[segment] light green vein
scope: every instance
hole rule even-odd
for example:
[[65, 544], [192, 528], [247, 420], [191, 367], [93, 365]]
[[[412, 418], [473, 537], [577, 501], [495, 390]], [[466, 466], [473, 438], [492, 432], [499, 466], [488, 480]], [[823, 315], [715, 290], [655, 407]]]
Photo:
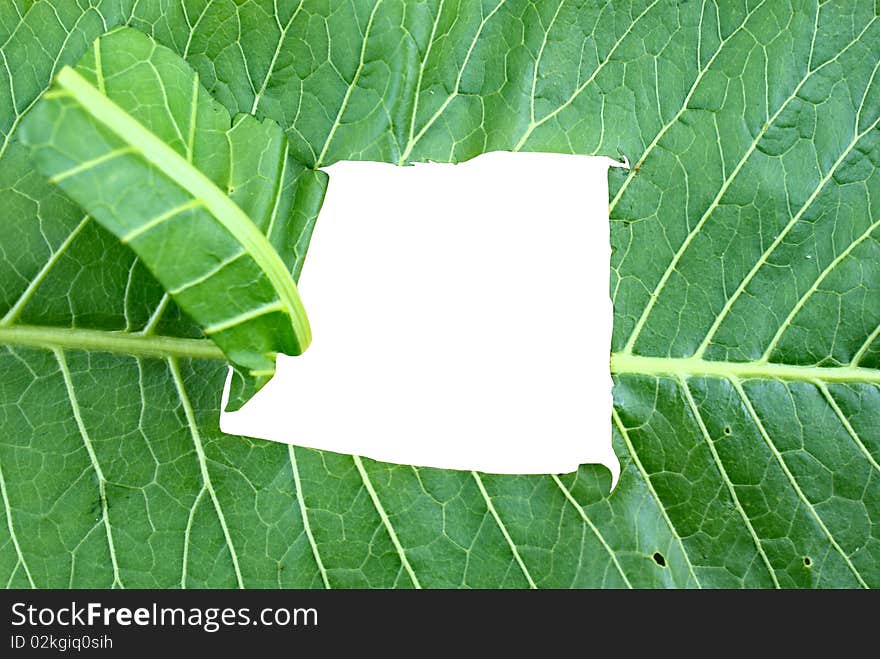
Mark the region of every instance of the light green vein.
[[188, 29], [188, 34], [186, 43], [181, 55], [185, 60], [188, 57], [193, 37], [196, 33], [199, 26], [202, 20], [207, 13], [212, 4], [211, 2], [206, 2], [200, 13], [194, 22], [190, 23], [186, 2], [180, 4]]
[[535, 109], [536, 91], [540, 68], [549, 38], [550, 33], [554, 26], [564, 5], [566, 0], [560, 0], [554, 13], [543, 32], [542, 40], [536, 56], [532, 74], [531, 88], [529, 98], [529, 110], [531, 123], [535, 123], [536, 114]]
[[475, 47], [487, 23], [501, 8], [507, 0], [500, 0], [496, 6], [482, 19], [474, 37], [471, 42], [463, 60], [462, 65], [458, 72], [452, 92], [432, 115], [415, 136], [408, 141], [399, 159], [398, 164], [405, 164], [415, 146], [451, 103], [459, 94], [464, 72], [467, 67]]
[[323, 583], [325, 588], [330, 589], [331, 585], [329, 581], [328, 574], [321, 557], [313, 534], [306, 505], [304, 499], [302, 486], [295, 453], [295, 449], [293, 445], [288, 445], [288, 452], [294, 480], [297, 500], [299, 507], [305, 533], [309, 542], [312, 553], [322, 578]]
[[693, 357], [681, 358], [640, 356], [624, 353], [612, 353], [610, 363], [612, 373], [657, 376], [687, 377], [696, 376], [728, 378], [735, 377], [745, 379], [769, 379], [811, 382], [818, 380], [829, 383], [841, 383], [862, 382], [872, 384], [880, 384], [880, 370], [868, 368], [847, 366], [835, 367], [804, 366], [773, 363], [762, 361], [743, 362], [711, 361]]
[[188, 515], [186, 527], [184, 533], [184, 543], [182, 560], [181, 579], [181, 589], [187, 589], [187, 584], [189, 551], [192, 528], [194, 518], [202, 497], [206, 490], [204, 486], [199, 491], [191, 507]]
[[85, 161], [52, 176], [48, 179], [50, 183], [57, 184], [67, 179], [91, 170], [105, 163], [116, 159], [127, 154], [136, 153], [137, 149], [131, 146], [127, 146], [109, 151], [95, 158]]
[[818, 514], [813, 505], [806, 497], [777, 448], [772, 441], [763, 424], [753, 407], [751, 401], [744, 390], [740, 381], [735, 378], [730, 378], [732, 383], [765, 442], [783, 471], [791, 486], [802, 503], [814, 519], [833, 548], [839, 553], [858, 582], [864, 588], [868, 588], [867, 584], [851, 562], [850, 558], [843, 550]]
[[0, 465], [0, 495], [2, 495], [6, 516], [7, 526], [13, 546], [15, 549], [18, 561], [23, 568], [29, 584], [32, 589], [37, 587], [36, 586], [26, 562], [15, 530], [12, 515], [12, 510], [8, 495], [5, 479], [2, 470], [2, 465]]
[[415, 588], [421, 589], [422, 587], [407, 557], [403, 547], [378, 496], [359, 456], [355, 455], [352, 458], [367, 492], [379, 516], [382, 523], [386, 530], [397, 553], [404, 569], [407, 573]]
[[559, 488], [568, 502], [575, 508], [583, 522], [588, 526], [610, 557], [613, 564], [623, 580], [628, 589], [632, 589], [633, 587], [618, 560], [616, 554], [608, 544], [604, 537], [586, 514], [582, 507], [557, 475], [553, 474], [551, 477]]
[[691, 412], [708, 447], [709, 451], [734, 505], [745, 525], [760, 557], [776, 589], [782, 588], [765, 552], [761, 542], [749, 518], [744, 509], [736, 492], [735, 487], [729, 477], [690, 390], [686, 379], [682, 377], [679, 382]]
[[177, 295], [207, 281], [216, 275], [228, 266], [242, 258], [245, 255], [244, 251], [239, 251], [229, 257], [219, 262], [213, 267], [205, 271], [200, 275], [169, 290], [169, 294]]
[[135, 147], [145, 159], [197, 199], [201, 200], [214, 218], [237, 239], [266, 275], [290, 316], [300, 351], [307, 347], [311, 339], [309, 324], [293, 279], [277, 252], [242, 209], [238, 206], [208, 178], [182, 156], [104, 95], [71, 67], [64, 67], [56, 78], [57, 84], [64, 89], [95, 119], [111, 130], [124, 142]]
[[339, 127], [350, 100], [352, 94], [359, 82], [365, 63], [366, 51], [369, 38], [376, 14], [383, 0], [376, 0], [370, 15], [365, 29], [360, 51], [359, 61], [351, 82], [347, 87], [339, 109], [325, 141], [322, 149], [313, 167], [317, 168], [324, 164], [325, 157]]
[[175, 217], [187, 211], [198, 208], [203, 204], [197, 199], [193, 199], [168, 210], [151, 219], [146, 221], [134, 228], [128, 233], [119, 238], [121, 243], [126, 244], [138, 237], [149, 232]]
[[195, 448], [198, 460], [203, 487], [207, 490], [211, 499], [229, 551], [235, 574], [238, 587], [244, 589], [244, 584], [238, 558], [225, 517], [210, 476], [207, 466], [207, 460], [192, 406], [185, 388], [176, 358], [168, 358], [167, 362], [180, 400]]
[[203, 329], [204, 334], [209, 335], [216, 334], [242, 324], [248, 321], [264, 315], [284, 310], [283, 306], [278, 300], [246, 311], [233, 317], [228, 318], [207, 327]]
[[825, 383], [820, 381], [815, 381], [814, 384], [822, 394], [828, 404], [832, 409], [840, 422], [860, 450], [863, 455], [875, 470], [880, 474], [880, 466], [862, 441], [860, 437], [842, 411]]
[[26, 289], [0, 321], [0, 328], [10, 325], [17, 320], [23, 310], [33, 297], [39, 287], [59, 260], [90, 220], [90, 216], [86, 215], [59, 246], [36, 275], [29, 283]]
[[83, 420], [69, 369], [64, 352], [57, 348], [54, 353], [65, 383], [66, 391], [75, 421], [82, 440], [97, 478], [101, 505], [103, 525], [105, 529], [113, 574], [113, 586], [124, 587], [122, 583], [116, 553], [116, 549], [109, 517], [109, 511], [106, 492], [106, 480], [96, 454], [89, 434]]
[[531, 589], [537, 589], [537, 586], [532, 577], [514, 542], [496, 509], [483, 483], [481, 478], [477, 472], [473, 471], [471, 473], [487, 506], [488, 511], [498, 527], [510, 550], [518, 566], [525, 577], [528, 584]]
[[197, 359], [226, 360], [224, 353], [209, 340], [181, 338], [107, 331], [41, 326], [18, 325], [11, 327], [0, 327], [0, 344], [47, 349], [65, 349], [113, 353], [156, 358], [176, 357]]
[[198, 110], [199, 86], [199, 77], [197, 73], [193, 75], [193, 80], [191, 96], [191, 104], [187, 141], [187, 161], [192, 162], [194, 158], [195, 141]]
[[[411, 149], [415, 132], [415, 127], [422, 89], [424, 74], [434, 43], [437, 30], [443, 11], [445, 0], [439, 0], [437, 11], [433, 21], [424, 56], [421, 59], [415, 87], [413, 94], [413, 107], [410, 118], [407, 148]], [[406, 155], [401, 157], [398, 162], [399, 166], [405, 164], [405, 157], [409, 155], [407, 151]]]
[[146, 336], [152, 335], [162, 318], [162, 317], [170, 302], [171, 298], [170, 294], [166, 291], [163, 295], [144, 327], [139, 333]]
[[277, 0], [275, 0], [274, 15], [280, 29], [279, 39], [271, 59], [268, 65], [265, 76], [259, 90], [255, 95], [250, 114], [255, 115], [261, 100], [267, 89], [284, 42], [291, 26], [299, 14], [304, 4], [304, 0], [300, 0], [297, 7], [286, 24], [282, 27], [278, 21]]
[[661, 515], [664, 519], [669, 530], [678, 543], [692, 579], [697, 588], [703, 588], [695, 573], [693, 565], [680, 537], [668, 515], [666, 508], [655, 489], [651, 480], [636, 452], [630, 439], [628, 431], [622, 422], [616, 409], [612, 406], [612, 418], [620, 433], [634, 464], [641, 475], [649, 492], [653, 498]]
[[639, 15], [635, 17], [623, 34], [619, 37], [607, 54], [585, 81], [578, 86], [574, 92], [566, 101], [539, 120], [530, 122], [526, 130], [512, 150], [520, 151], [536, 129], [559, 114], [572, 104], [575, 100], [596, 78], [611, 60], [618, 47], [625, 41], [646, 14], [661, 1], [653, 0]]
[[864, 357], [865, 355], [870, 349], [875, 340], [880, 336], [880, 324], [871, 332], [871, 333], [857, 351], [850, 362], [851, 366], [856, 367]]
[[285, 187], [289, 157], [289, 142], [285, 141], [285, 145], [284, 150], [281, 156], [281, 165], [277, 179], [272, 208], [270, 215], [270, 219], [265, 231], [267, 238], [271, 241], [281, 205], [281, 201]]

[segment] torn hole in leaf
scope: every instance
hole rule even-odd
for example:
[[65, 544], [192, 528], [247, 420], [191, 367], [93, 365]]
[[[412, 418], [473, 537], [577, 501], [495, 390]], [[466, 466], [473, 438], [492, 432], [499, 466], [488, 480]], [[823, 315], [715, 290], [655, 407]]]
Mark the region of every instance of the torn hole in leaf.
[[460, 165], [426, 164], [402, 168], [380, 163], [339, 163], [329, 168], [330, 184], [298, 286], [312, 323], [313, 346], [298, 358], [279, 356], [276, 376], [239, 411], [221, 414], [223, 431], [404, 464], [503, 473], [567, 473], [586, 463], [604, 463], [616, 478], [620, 469], [610, 443], [611, 380], [608, 366], [613, 312], [609, 296], [609, 232], [606, 177], [610, 159], [546, 154], [490, 153]]

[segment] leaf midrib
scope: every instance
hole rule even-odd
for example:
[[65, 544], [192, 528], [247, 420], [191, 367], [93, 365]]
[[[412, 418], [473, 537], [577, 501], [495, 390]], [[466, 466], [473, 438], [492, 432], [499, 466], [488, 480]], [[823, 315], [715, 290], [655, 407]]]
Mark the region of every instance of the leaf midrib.
[[[744, 362], [714, 361], [691, 357], [651, 357], [618, 352], [610, 355], [610, 369], [613, 374], [637, 374], [653, 376], [673, 376], [787, 380], [807, 382], [880, 384], [880, 370], [855, 366], [828, 367], [796, 365], [758, 361]], [[172, 357], [215, 360], [226, 360], [223, 352], [210, 340], [118, 331], [27, 325], [18, 325], [10, 327], [0, 327], [0, 345], [8, 345], [54, 349], [59, 348], [165, 358]]]
[[210, 340], [175, 337], [151, 334], [43, 326], [19, 325], [11, 327], [0, 327], [0, 345], [28, 347], [47, 349], [66, 349], [112, 353], [143, 357], [166, 358], [170, 357], [226, 361], [224, 353]]
[[729, 379], [765, 379], [810, 382], [843, 383], [863, 383], [880, 385], [880, 370], [876, 369], [854, 366], [827, 367], [784, 364], [765, 361], [733, 362], [729, 361], [713, 361], [695, 357], [655, 357], [636, 355], [625, 352], [611, 353], [610, 364], [612, 374], [637, 374], [657, 376], [714, 377]]

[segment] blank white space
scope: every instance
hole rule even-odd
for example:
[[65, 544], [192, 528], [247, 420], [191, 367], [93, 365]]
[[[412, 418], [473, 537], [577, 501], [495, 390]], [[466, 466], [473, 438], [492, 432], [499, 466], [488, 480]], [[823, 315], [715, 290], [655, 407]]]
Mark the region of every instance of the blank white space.
[[227, 432], [406, 464], [505, 473], [565, 473], [584, 463], [605, 463], [616, 474], [618, 466], [610, 445], [611, 382], [608, 365], [613, 311], [609, 298], [609, 234], [607, 212], [607, 159], [545, 154], [491, 153], [459, 165], [427, 164], [401, 168], [386, 164], [344, 162], [329, 167], [330, 183], [299, 285], [313, 331], [313, 345], [300, 357], [279, 356], [277, 376], [240, 411], [221, 415], [221, 428]]

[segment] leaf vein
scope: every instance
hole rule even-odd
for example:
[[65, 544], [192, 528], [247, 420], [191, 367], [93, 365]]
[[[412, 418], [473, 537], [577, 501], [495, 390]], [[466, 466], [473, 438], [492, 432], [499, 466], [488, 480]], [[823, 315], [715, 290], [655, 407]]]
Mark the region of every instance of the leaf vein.
[[742, 401], [746, 409], [753, 420], [757, 429], [776, 460], [799, 499], [814, 519], [831, 545], [840, 555], [860, 585], [864, 588], [869, 587], [853, 564], [850, 558], [843, 550], [829, 530], [811, 502], [807, 499], [780, 453], [771, 439], [755, 410], [740, 381], [735, 377], [730, 380]]
[[746, 527], [773, 583], [778, 590], [781, 586], [773, 569], [761, 542], [752, 524], [750, 519], [745, 511], [714, 444], [690, 390], [686, 379], [682, 377], [679, 381], [691, 412], [708, 447], [712, 458], [736, 508]]
[[178, 396], [182, 406], [189, 431], [195, 447], [203, 487], [207, 490], [212, 501], [214, 509], [219, 521], [232, 562], [238, 588], [245, 588], [239, 563], [239, 559], [233, 543], [227, 522], [211, 479], [199, 429], [195, 418], [195, 414], [184, 384], [177, 360], [173, 357], [169, 357], [167, 361]]

